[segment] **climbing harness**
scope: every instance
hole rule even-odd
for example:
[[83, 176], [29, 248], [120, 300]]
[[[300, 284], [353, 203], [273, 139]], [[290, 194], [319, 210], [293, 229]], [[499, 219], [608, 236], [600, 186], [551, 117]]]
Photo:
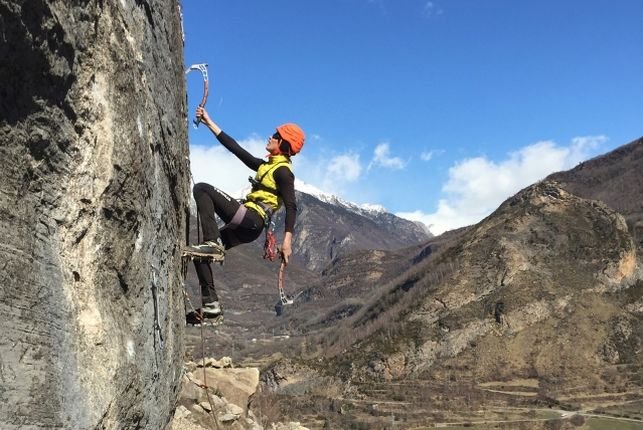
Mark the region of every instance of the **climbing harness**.
[[[201, 63], [199, 64], [194, 64], [187, 68], [185, 74], [187, 75], [190, 71], [197, 70], [201, 72], [203, 79], [204, 85], [203, 96], [201, 101], [198, 107], [205, 107], [207, 100], [209, 92], [209, 84], [208, 71], [207, 67], [208, 67], [207, 63]], [[195, 128], [198, 128], [200, 122], [201, 122], [199, 118], [194, 118], [193, 123]]]

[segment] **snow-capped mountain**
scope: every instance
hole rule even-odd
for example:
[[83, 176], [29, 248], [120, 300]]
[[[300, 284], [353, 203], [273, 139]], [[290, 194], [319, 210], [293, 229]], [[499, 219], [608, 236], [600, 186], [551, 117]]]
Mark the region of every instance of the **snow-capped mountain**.
[[[293, 246], [296, 254], [304, 259], [304, 263], [308, 268], [316, 271], [321, 270], [338, 256], [360, 250], [373, 249], [393, 250], [408, 247], [424, 241], [431, 237], [425, 226], [393, 215], [380, 205], [359, 205], [322, 191], [300, 181], [296, 181], [298, 213]], [[276, 216], [277, 232], [281, 230], [283, 211]]]
[[359, 213], [367, 212], [368, 213], [380, 213], [387, 212], [386, 208], [381, 205], [365, 203], [361, 205], [347, 201], [335, 195], [323, 191], [298, 179], [295, 179], [295, 189], [301, 192], [312, 196], [323, 202], [336, 205], [341, 206]]

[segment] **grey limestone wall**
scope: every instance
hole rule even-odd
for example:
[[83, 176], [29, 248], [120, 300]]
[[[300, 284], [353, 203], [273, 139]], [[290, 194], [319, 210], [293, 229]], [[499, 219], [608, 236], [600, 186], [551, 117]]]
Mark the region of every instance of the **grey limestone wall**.
[[185, 240], [189, 187], [187, 133], [181, 26], [177, 2], [170, 0], [0, 0], [0, 429], [67, 428], [71, 429], [166, 428], [177, 398], [183, 358], [183, 302], [180, 249]]

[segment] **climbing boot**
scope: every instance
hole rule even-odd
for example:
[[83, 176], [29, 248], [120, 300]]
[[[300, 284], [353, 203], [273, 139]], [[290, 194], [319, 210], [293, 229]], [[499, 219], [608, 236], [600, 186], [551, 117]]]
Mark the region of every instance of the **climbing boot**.
[[204, 318], [214, 318], [222, 315], [223, 311], [221, 306], [218, 301], [214, 301], [209, 303], [204, 304], [201, 309], [201, 313]]
[[223, 261], [225, 257], [225, 247], [221, 244], [217, 242], [213, 241], [206, 241], [205, 243], [185, 247], [183, 253], [185, 256], [198, 257], [210, 259], [214, 261]]

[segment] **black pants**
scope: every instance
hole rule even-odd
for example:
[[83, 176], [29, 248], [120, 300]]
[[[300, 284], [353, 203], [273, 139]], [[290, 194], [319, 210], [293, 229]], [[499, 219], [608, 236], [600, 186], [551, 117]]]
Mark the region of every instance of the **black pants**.
[[[195, 199], [203, 233], [203, 241], [215, 241], [220, 238], [225, 248], [229, 249], [240, 244], [252, 242], [260, 236], [264, 226], [264, 219], [255, 211], [249, 208], [238, 225], [228, 225], [235, 215], [241, 204], [237, 201], [222, 191], [206, 183], [199, 183], [194, 186], [193, 193]], [[210, 264], [195, 260], [194, 262], [202, 293], [202, 304], [219, 300], [215, 288]], [[219, 231], [215, 215], [219, 216], [226, 225]]]

